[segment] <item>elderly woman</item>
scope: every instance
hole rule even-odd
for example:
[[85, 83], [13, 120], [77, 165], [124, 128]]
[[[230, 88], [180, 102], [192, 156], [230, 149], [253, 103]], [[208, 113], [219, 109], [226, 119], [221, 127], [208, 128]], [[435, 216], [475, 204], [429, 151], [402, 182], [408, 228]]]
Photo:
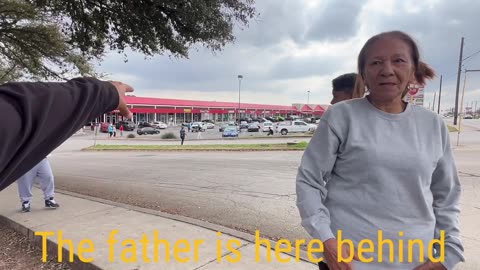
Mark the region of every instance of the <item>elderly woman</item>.
[[[358, 75], [356, 85], [356, 98], [332, 106], [324, 115], [302, 159], [297, 176], [297, 203], [304, 227], [313, 238], [322, 240], [324, 249], [320, 268], [333, 270], [392, 269], [438, 270], [451, 269], [464, 258], [459, 232], [459, 200], [461, 189], [449, 139], [449, 132], [441, 118], [436, 114], [422, 107], [407, 103], [403, 100], [412, 83], [422, 83], [434, 77], [434, 71], [420, 60], [419, 50], [414, 40], [404, 32], [394, 31], [379, 34], [369, 39], [361, 50], [358, 59]], [[346, 245], [338, 245], [340, 238], [352, 240], [354, 251]], [[355, 255], [352, 261], [343, 261], [338, 258], [348, 258]]]

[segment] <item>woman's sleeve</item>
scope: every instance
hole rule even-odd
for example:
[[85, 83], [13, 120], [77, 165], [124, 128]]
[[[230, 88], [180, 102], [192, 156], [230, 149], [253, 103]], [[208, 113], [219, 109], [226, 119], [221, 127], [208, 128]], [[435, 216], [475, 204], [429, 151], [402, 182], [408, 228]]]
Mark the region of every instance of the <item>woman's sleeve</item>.
[[439, 239], [441, 231], [445, 231], [445, 260], [442, 264], [449, 270], [454, 268], [456, 264], [465, 260], [463, 254], [464, 249], [460, 238], [459, 223], [459, 213], [460, 215], [459, 203], [461, 191], [461, 186], [457, 172], [453, 154], [451, 147], [449, 133], [443, 121], [441, 123], [442, 127], [443, 155], [438, 162], [436, 167], [432, 175], [431, 189], [433, 196], [433, 208], [436, 219], [435, 234], [435, 238]]
[[296, 182], [297, 204], [302, 220], [302, 225], [313, 238], [325, 241], [335, 237], [330, 227], [330, 217], [328, 209], [323, 204], [327, 194], [325, 186], [326, 178], [331, 172], [336, 160], [340, 139], [337, 133], [328, 122], [327, 117], [322, 117], [313, 137], [304, 153], [297, 173]]

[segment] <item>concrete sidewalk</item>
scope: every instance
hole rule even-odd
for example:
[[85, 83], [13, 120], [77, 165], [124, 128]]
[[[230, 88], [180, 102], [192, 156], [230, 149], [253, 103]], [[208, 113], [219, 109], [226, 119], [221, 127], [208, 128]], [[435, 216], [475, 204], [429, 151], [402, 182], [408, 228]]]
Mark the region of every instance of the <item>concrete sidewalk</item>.
[[[117, 270], [172, 269], [200, 269], [204, 270], [229, 269], [317, 269], [314, 264], [301, 260], [297, 262], [294, 256], [283, 253], [279, 254], [279, 259], [289, 260], [288, 264], [279, 262], [275, 254], [275, 245], [271, 250], [271, 261], [267, 262], [267, 248], [256, 245], [253, 236], [214, 225], [196, 224], [194, 220], [180, 217], [176, 220], [157, 215], [152, 211], [141, 212], [113, 203], [104, 203], [74, 196], [57, 193], [56, 199], [62, 207], [54, 210], [45, 208], [42, 194], [39, 189], [34, 188], [34, 197], [30, 213], [22, 213], [15, 184], [0, 193], [0, 220], [26, 235], [38, 245], [42, 243], [42, 236], [34, 236], [34, 232], [52, 232], [56, 235], [48, 237], [47, 247], [49, 255], [58, 254], [58, 249], [62, 242], [58, 237], [61, 232], [63, 241], [63, 260], [69, 260], [69, 252], [72, 248], [76, 255], [73, 262], [74, 269], [113, 269]], [[118, 241], [111, 246], [107, 241], [115, 230], [119, 230], [112, 236]], [[158, 250], [154, 249], [155, 238], [159, 240]], [[86, 260], [94, 258], [91, 263], [81, 263], [81, 259]], [[158, 262], [153, 259], [154, 253], [158, 254]], [[239, 261], [234, 263], [228, 262], [228, 258]], [[81, 244], [84, 252], [79, 254]], [[255, 260], [259, 253], [259, 263]], [[71, 240], [72, 246], [68, 243], [67, 239]], [[230, 251], [227, 246], [236, 251]], [[302, 251], [301, 256], [307, 255]]]

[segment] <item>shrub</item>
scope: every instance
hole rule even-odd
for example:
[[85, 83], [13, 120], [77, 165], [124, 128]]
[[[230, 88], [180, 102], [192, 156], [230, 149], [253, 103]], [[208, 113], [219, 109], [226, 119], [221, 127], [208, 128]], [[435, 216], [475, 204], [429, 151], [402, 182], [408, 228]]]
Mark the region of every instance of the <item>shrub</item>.
[[163, 139], [175, 139], [177, 138], [175, 134], [171, 132], [169, 132], [164, 134], [160, 137]]
[[127, 138], [135, 138], [135, 134], [128, 134]]

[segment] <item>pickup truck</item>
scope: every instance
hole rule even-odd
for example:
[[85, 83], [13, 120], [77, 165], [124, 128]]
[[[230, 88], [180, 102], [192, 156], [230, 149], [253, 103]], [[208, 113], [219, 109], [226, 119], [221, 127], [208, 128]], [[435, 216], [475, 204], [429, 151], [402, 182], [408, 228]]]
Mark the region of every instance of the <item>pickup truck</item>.
[[293, 121], [288, 121], [278, 122], [277, 126], [276, 127], [276, 132], [278, 132], [283, 135], [287, 135], [289, 133], [304, 133], [315, 130], [317, 126], [313, 124], [308, 124], [304, 121], [299, 120], [295, 120]]

